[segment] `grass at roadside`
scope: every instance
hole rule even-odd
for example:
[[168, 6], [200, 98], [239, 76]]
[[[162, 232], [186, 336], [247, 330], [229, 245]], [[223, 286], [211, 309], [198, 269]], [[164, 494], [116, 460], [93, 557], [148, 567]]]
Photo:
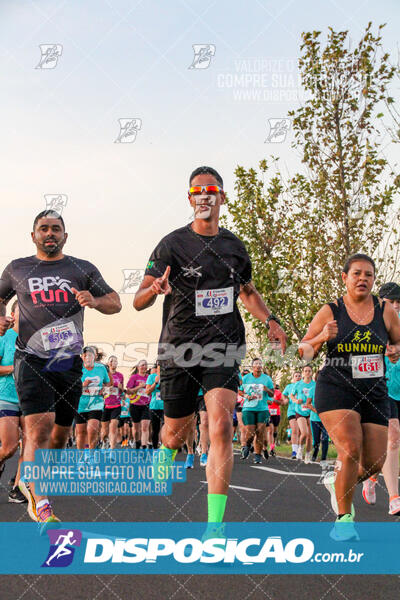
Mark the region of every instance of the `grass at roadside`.
[[[281, 445], [275, 447], [275, 449], [278, 455], [286, 457], [290, 457], [292, 453], [292, 449], [291, 445], [287, 444], [282, 444], [281, 442]], [[327, 459], [332, 459], [332, 460], [337, 458], [337, 453], [335, 448], [332, 443], [329, 446]], [[319, 454], [319, 460], [320, 458], [320, 452]]]

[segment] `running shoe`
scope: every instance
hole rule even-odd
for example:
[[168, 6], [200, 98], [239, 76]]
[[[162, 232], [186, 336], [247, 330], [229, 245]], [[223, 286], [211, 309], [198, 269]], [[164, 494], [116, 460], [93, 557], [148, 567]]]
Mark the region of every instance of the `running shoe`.
[[153, 477], [155, 482], [163, 482], [168, 480], [173, 462], [177, 453], [177, 450], [170, 451], [169, 449], [161, 448], [154, 452], [153, 453]]
[[248, 458], [250, 451], [249, 447], [247, 446], [243, 446], [241, 449], [241, 459], [244, 460]]
[[331, 538], [336, 541], [348, 541], [352, 540], [357, 541], [360, 539], [358, 534], [355, 528], [354, 521], [354, 517], [350, 514], [344, 514], [341, 518], [337, 518], [334, 526], [330, 533]]
[[296, 454], [296, 459], [302, 461], [303, 459], [303, 452], [301, 447], [299, 447]]
[[268, 450], [266, 447], [263, 451], [263, 455], [266, 461], [267, 460], [269, 459], [269, 455]]
[[18, 486], [20, 490], [27, 500], [28, 504], [28, 513], [32, 520], [36, 522], [38, 521], [36, 506], [36, 502], [34, 497], [29, 487], [29, 483], [24, 481], [20, 479]]
[[376, 503], [376, 486], [377, 480], [374, 478], [369, 478], [363, 482], [362, 493], [362, 495], [366, 503], [370, 505], [375, 505]]
[[194, 454], [188, 454], [184, 465], [185, 469], [192, 469], [194, 466]]
[[388, 514], [393, 515], [400, 515], [400, 496], [396, 496], [391, 499], [389, 505], [389, 509]]
[[292, 451], [291, 459], [295, 460], [297, 457], [297, 453], [294, 451]]
[[310, 464], [312, 461], [312, 451], [310, 451], [305, 453], [305, 458], [304, 460], [305, 464]]
[[275, 457], [276, 455], [274, 448], [271, 448], [270, 451], [270, 456]]
[[255, 464], [261, 464], [262, 461], [261, 454], [254, 453], [253, 462]]
[[[324, 475], [323, 481], [326, 488], [330, 494], [331, 506], [336, 515], [339, 513], [335, 489], [335, 472], [329, 472]], [[351, 516], [354, 520], [355, 513], [355, 509], [352, 503], [351, 510]]]
[[37, 509], [37, 522], [40, 523], [47, 523], [60, 522], [60, 518], [59, 520], [54, 514], [51, 506], [48, 502], [45, 504]]
[[201, 455], [200, 460], [200, 466], [202, 467], [206, 467], [207, 463], [207, 461], [208, 457], [206, 453], [205, 453]]
[[8, 502], [11, 503], [27, 503], [28, 501], [24, 495], [22, 493], [18, 487], [14, 487], [9, 491], [8, 496]]
[[207, 528], [205, 532], [202, 537], [203, 544], [206, 540], [218, 538], [216, 539], [221, 539], [221, 543], [226, 539], [225, 530], [225, 523], [208, 523]]

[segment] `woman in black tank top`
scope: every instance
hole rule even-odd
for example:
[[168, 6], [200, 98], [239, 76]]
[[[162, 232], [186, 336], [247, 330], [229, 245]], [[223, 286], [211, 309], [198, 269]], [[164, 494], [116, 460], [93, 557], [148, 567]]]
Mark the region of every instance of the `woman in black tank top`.
[[316, 356], [327, 341], [326, 361], [317, 381], [315, 395], [315, 407], [338, 452], [335, 476], [325, 482], [331, 494], [331, 505], [344, 522], [352, 522], [353, 513], [352, 502], [355, 485], [380, 471], [385, 460], [387, 440], [387, 425], [389, 404], [385, 376], [384, 355], [400, 358], [400, 321], [392, 306], [371, 294], [375, 278], [375, 264], [371, 258], [362, 254], [355, 254], [348, 259], [341, 276], [346, 287], [346, 294], [335, 302], [323, 306], [314, 318], [299, 348], [301, 356], [308, 361]]

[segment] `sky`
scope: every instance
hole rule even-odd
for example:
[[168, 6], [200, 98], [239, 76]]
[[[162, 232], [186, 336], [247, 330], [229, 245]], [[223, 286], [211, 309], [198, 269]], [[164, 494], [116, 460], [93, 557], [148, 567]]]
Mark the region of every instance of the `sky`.
[[[227, 193], [233, 195], [235, 166], [256, 167], [260, 160], [274, 153], [289, 171], [299, 164], [290, 129], [282, 141], [269, 141], [270, 119], [284, 119], [301, 99], [297, 65], [302, 30], [347, 30], [356, 44], [368, 22], [387, 23], [384, 33], [384, 47], [396, 56], [400, 18], [399, 0], [307, 0], [197, 1], [111, 0], [21, 1], [2, 0], [0, 7], [1, 188], [2, 198], [0, 269], [13, 259], [35, 253], [30, 237], [34, 216], [46, 207], [46, 197], [61, 196], [66, 203], [62, 213], [70, 236], [64, 252], [93, 262], [116, 291], [124, 289], [124, 270], [139, 272], [145, 266], [153, 248], [164, 235], [190, 221], [191, 213], [187, 199], [188, 176], [194, 168], [207, 163], [221, 172]], [[132, 307], [133, 293], [122, 293], [123, 310], [118, 315], [104, 316], [92, 310], [86, 310], [85, 340], [125, 358], [126, 366], [142, 355], [135, 347], [150, 343], [153, 357], [161, 326], [161, 300], [144, 312], [136, 313]], [[137, 133], [122, 139], [120, 119], [134, 124]], [[54, 47], [55, 60], [47, 63], [42, 59], [47, 44]], [[194, 49], [195, 45], [206, 47], [206, 59], [199, 62]]]

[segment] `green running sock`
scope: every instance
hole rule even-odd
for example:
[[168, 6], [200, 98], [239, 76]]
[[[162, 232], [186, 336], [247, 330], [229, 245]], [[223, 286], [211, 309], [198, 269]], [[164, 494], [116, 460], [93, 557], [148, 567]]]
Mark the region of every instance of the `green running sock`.
[[163, 451], [164, 455], [163, 462], [169, 462], [169, 460], [171, 465], [174, 460], [178, 450], [174, 449], [171, 449], [166, 447], [162, 444], [158, 450]]
[[208, 523], [222, 523], [224, 515], [227, 499], [227, 495], [223, 494], [208, 494]]
[[162, 444], [159, 450], [154, 451], [153, 458], [153, 464], [154, 480], [157, 482], [167, 481], [170, 475], [170, 468], [174, 460], [177, 453], [177, 449], [171, 449], [167, 448]]

